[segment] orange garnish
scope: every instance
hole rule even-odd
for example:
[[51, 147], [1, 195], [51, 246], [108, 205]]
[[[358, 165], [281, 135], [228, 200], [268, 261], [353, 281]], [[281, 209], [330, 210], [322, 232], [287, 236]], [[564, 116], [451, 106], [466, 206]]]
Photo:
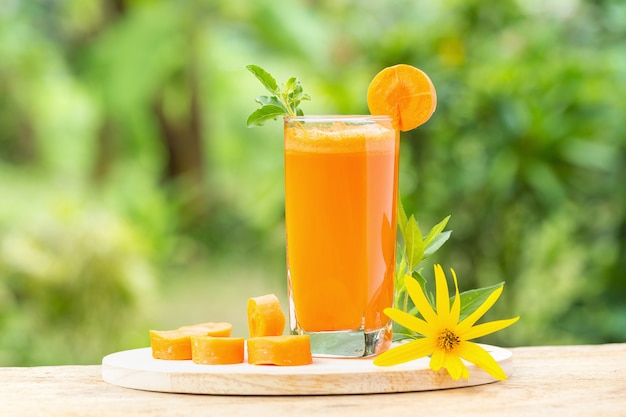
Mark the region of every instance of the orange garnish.
[[372, 115], [387, 115], [392, 117], [397, 128], [402, 131], [412, 130], [429, 120], [435, 110], [437, 101], [435, 88], [429, 77], [422, 70], [406, 64], [400, 64], [383, 69], [374, 77], [368, 88], [367, 95], [368, 106]]
[[244, 338], [234, 337], [193, 336], [191, 338], [192, 359], [194, 363], [211, 365], [232, 364], [242, 363], [244, 360]]
[[275, 336], [282, 335], [285, 327], [285, 317], [282, 311], [279, 300], [273, 293], [248, 299], [247, 312], [248, 322], [250, 337], [269, 336]]
[[248, 363], [255, 365], [299, 366], [300, 365], [307, 365], [312, 363], [312, 357], [310, 345], [310, 337], [307, 335], [282, 335], [280, 336], [256, 337], [247, 340]]

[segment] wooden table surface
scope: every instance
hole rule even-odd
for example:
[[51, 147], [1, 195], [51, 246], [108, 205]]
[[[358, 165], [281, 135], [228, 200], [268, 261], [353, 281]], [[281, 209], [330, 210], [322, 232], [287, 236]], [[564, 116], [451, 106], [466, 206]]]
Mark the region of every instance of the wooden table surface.
[[60, 366], [17, 368], [0, 368], [0, 416], [26, 416], [227, 416], [323, 416], [327, 417], [408, 416], [412, 417], [445, 415], [472, 416], [626, 416], [626, 343], [599, 345], [512, 348], [514, 372], [508, 380], [474, 387], [436, 391], [394, 394], [274, 397], [250, 396], [225, 396], [170, 394], [133, 390], [110, 385], [101, 379], [101, 366]]

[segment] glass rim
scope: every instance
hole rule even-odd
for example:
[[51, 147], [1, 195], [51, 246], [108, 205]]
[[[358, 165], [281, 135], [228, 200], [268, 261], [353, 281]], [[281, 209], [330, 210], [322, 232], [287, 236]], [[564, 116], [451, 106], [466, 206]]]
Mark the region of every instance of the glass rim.
[[315, 115], [293, 116], [284, 116], [284, 121], [287, 122], [293, 121], [300, 122], [312, 121], [319, 122], [332, 122], [345, 120], [349, 121], [360, 120], [383, 121], [391, 121], [394, 119], [390, 116], [386, 115], [367, 115], [363, 114], [347, 115], [332, 114], [328, 115]]

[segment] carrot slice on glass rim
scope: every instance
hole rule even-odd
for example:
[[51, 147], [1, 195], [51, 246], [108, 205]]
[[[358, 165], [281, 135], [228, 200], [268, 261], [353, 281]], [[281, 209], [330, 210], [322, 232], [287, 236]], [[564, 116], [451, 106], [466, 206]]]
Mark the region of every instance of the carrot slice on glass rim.
[[437, 99], [435, 88], [428, 75], [419, 69], [406, 64], [398, 64], [384, 69], [375, 75], [368, 88], [367, 99], [369, 110], [372, 115], [387, 115], [393, 118], [395, 126], [402, 131], [409, 131], [427, 122], [436, 109]]

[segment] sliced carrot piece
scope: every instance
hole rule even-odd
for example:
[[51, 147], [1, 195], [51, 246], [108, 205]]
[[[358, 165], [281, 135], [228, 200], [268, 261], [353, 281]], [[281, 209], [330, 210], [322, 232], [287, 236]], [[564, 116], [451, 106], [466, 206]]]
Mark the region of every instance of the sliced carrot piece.
[[278, 336], [268, 336], [251, 338], [247, 340], [248, 363], [257, 365], [299, 366], [313, 363], [310, 345], [310, 339], [308, 335], [282, 335]]
[[152, 350], [152, 356], [157, 359], [176, 360], [188, 360], [192, 358], [190, 337], [206, 335], [206, 331], [202, 330], [168, 330], [162, 331], [154, 330], [150, 330], [150, 342]]
[[436, 108], [437, 100], [435, 88], [428, 75], [419, 69], [406, 64], [399, 64], [384, 69], [375, 76], [368, 87], [367, 96], [368, 106], [372, 115], [387, 115], [393, 118], [395, 124], [399, 130], [404, 131], [412, 130], [429, 120]]
[[265, 336], [275, 336], [282, 335], [285, 327], [285, 317], [280, 305], [278, 298], [273, 293], [248, 299], [247, 309], [249, 332], [251, 338]]
[[232, 332], [232, 324], [225, 322], [207, 322], [191, 325], [183, 326], [179, 328], [179, 330], [204, 331], [206, 335], [210, 336], [221, 337], [227, 337], [231, 336]]
[[195, 336], [191, 336], [192, 359], [194, 363], [201, 364], [215, 365], [226, 364], [235, 364], [244, 362], [244, 338], [234, 337]]
[[231, 335], [232, 329], [232, 324], [224, 322], [208, 322], [187, 326], [183, 326], [175, 330], [150, 330], [150, 340], [152, 351], [152, 356], [157, 359], [176, 360], [187, 360], [192, 359], [191, 343], [190, 336], [216, 336], [227, 337]]

